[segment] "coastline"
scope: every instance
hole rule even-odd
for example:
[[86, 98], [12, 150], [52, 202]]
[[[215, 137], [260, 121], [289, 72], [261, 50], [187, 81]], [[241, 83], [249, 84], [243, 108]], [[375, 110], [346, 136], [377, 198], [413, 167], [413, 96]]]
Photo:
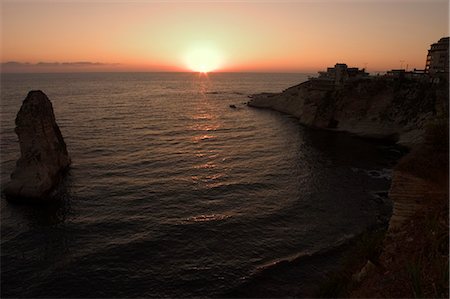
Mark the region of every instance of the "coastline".
[[[322, 283], [316, 294], [337, 297], [415, 297], [419, 296], [448, 297], [448, 251], [440, 252], [431, 258], [425, 259], [428, 263], [437, 263], [444, 266], [437, 269], [418, 264], [405, 266], [408, 258], [402, 258], [402, 253], [412, 259], [424, 260], [423, 253], [419, 254], [415, 251], [410, 255], [411, 248], [418, 247], [425, 252], [429, 246], [443, 246], [448, 249], [448, 238], [443, 241], [440, 235], [438, 241], [435, 229], [428, 232], [430, 236], [426, 241], [414, 234], [418, 231], [424, 233], [420, 227], [437, 213], [440, 218], [436, 221], [447, 238], [448, 235], [448, 83], [437, 86], [428, 86], [411, 82], [391, 82], [384, 79], [376, 79], [376, 83], [368, 81], [359, 82], [343, 91], [327, 92], [312, 89], [309, 80], [289, 88], [278, 94], [260, 94], [251, 96], [248, 106], [256, 108], [270, 109], [294, 116], [305, 126], [334, 131], [345, 131], [360, 137], [393, 141], [408, 148], [410, 152], [400, 159], [394, 169], [389, 195], [393, 203], [393, 209], [386, 234], [377, 245], [380, 254], [364, 261], [354, 261], [332, 274], [330, 279]], [[395, 109], [401, 115], [395, 119], [377, 119], [376, 113], [381, 114], [398, 105], [403, 105], [405, 110], [410, 110], [407, 114]], [[422, 98], [413, 97], [429, 104], [427, 108], [420, 107], [407, 96], [412, 87], [412, 94], [420, 94]], [[373, 89], [373, 84], [387, 84], [379, 97]]]
[[362, 138], [386, 140], [410, 148], [422, 143], [426, 125], [432, 120], [443, 115], [448, 115], [448, 84], [442, 81], [438, 84], [411, 80], [393, 80], [382, 77], [374, 77], [370, 79], [356, 80], [342, 87], [331, 90], [316, 88], [310, 80], [286, 89], [280, 93], [263, 93], [251, 95], [247, 105], [254, 108], [265, 108], [288, 114], [295, 117], [305, 126], [322, 129], [347, 132]]

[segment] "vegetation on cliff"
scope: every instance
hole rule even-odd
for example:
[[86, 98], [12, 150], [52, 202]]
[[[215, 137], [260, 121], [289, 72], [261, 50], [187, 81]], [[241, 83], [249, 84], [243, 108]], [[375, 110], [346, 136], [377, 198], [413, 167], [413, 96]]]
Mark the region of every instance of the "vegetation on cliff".
[[[330, 274], [319, 286], [315, 293], [315, 297], [394, 298], [448, 298], [449, 265], [448, 254], [449, 243], [448, 184], [448, 118], [444, 117], [428, 124], [426, 129], [425, 142], [417, 146], [408, 154], [400, 160], [394, 171], [398, 176], [411, 176], [418, 179], [413, 182], [423, 185], [422, 192], [418, 192], [407, 199], [418, 204], [412, 206], [413, 210], [409, 217], [403, 219], [392, 219], [388, 231], [368, 231], [356, 240], [355, 245], [344, 257], [342, 270]], [[408, 193], [408, 185], [394, 182], [390, 192]], [[405, 211], [401, 210], [398, 214], [400, 218]]]
[[390, 298], [394, 297], [437, 298], [449, 298], [449, 262], [448, 257], [449, 237], [448, 167], [449, 163], [448, 134], [448, 118], [442, 118], [429, 124], [426, 131], [425, 142], [412, 150], [408, 155], [401, 159], [395, 170], [399, 172], [404, 172], [422, 179], [428, 191], [417, 195], [417, 201], [421, 204], [417, 211], [399, 226], [389, 231], [383, 244], [380, 264], [371, 275], [352, 291], [352, 297], [379, 297]]

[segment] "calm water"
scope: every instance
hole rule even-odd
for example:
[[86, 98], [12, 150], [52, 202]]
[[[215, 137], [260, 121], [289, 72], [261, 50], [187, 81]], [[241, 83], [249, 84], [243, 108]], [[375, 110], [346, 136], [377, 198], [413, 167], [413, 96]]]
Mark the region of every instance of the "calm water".
[[[305, 129], [295, 119], [275, 112], [248, 108], [243, 104], [251, 93], [280, 91], [306, 79], [306, 74], [212, 74], [207, 78], [192, 74], [148, 73], [111, 74], [4, 74], [1, 83], [1, 182], [7, 181], [19, 154], [17, 138], [14, 132], [14, 118], [29, 89], [42, 89], [53, 103], [55, 114], [73, 162], [69, 175], [59, 190], [61, 199], [57, 205], [49, 207], [34, 207], [13, 204], [1, 199], [1, 296], [43, 297], [181, 297], [219, 295], [241, 284], [266, 265], [306, 251], [313, 252], [329, 247], [383, 221], [389, 210], [389, 204], [373, 194], [389, 188], [390, 168], [397, 153], [393, 148], [339, 134]], [[229, 104], [235, 104], [238, 109], [230, 109]]]

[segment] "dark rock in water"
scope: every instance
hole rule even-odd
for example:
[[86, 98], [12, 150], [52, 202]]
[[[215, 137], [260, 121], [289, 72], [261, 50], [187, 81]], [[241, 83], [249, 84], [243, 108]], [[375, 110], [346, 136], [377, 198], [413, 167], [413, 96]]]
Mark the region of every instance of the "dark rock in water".
[[55, 119], [52, 104], [48, 98], [41, 90], [29, 92], [18, 113], [15, 122], [16, 126], [15, 131], [18, 136], [20, 145], [21, 155], [16, 164], [16, 168], [11, 175], [11, 181], [5, 185], [4, 192], [7, 198], [24, 199], [44, 199], [49, 197], [50, 192], [54, 189], [61, 179], [64, 172], [70, 165], [71, 161], [67, 151], [65, 143]]
[[234, 104], [230, 105], [229, 106], [229, 107], [234, 109], [237, 108]]

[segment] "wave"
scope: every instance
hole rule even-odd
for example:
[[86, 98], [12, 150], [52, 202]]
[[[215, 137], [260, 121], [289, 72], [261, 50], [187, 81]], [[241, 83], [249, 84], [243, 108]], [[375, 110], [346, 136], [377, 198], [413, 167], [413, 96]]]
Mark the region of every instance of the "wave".
[[205, 94], [221, 95], [225, 94], [240, 95], [245, 95], [245, 93], [236, 91], [208, 91], [210, 92], [205, 92]]
[[[244, 297], [255, 298], [262, 297], [266, 298], [271, 297], [311, 297], [317, 284], [321, 281], [326, 274], [339, 268], [342, 258], [349, 249], [352, 243], [359, 235], [348, 235], [329, 245], [318, 249], [303, 250], [299, 252], [267, 262], [259, 266], [252, 272], [247, 277], [243, 277], [239, 283], [224, 293], [218, 295], [218, 297]], [[326, 265], [333, 265], [329, 267], [322, 268]]]
[[257, 267], [255, 271], [254, 275], [258, 275], [265, 271], [270, 271], [274, 268], [280, 267], [289, 264], [296, 264], [304, 260], [304, 259], [326, 254], [330, 252], [338, 249], [349, 244], [349, 242], [353, 240], [357, 236], [354, 234], [345, 236], [334, 243], [328, 245], [319, 249], [313, 250], [303, 250], [299, 252], [283, 257], [273, 260]]

